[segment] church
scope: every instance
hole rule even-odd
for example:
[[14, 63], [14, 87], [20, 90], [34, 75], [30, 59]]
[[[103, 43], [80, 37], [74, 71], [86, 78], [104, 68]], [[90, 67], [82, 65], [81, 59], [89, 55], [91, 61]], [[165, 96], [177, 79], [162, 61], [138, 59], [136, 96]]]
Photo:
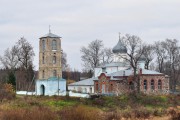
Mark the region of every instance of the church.
[[61, 37], [51, 33], [50, 29], [49, 32], [49, 33], [41, 37], [40, 36], [39, 45], [39, 73], [38, 80], [36, 80], [36, 94], [39, 95], [50, 95], [48, 96], [57, 95], [66, 95], [66, 80], [62, 78], [61, 59]]
[[[135, 90], [134, 83], [132, 79], [133, 75], [133, 70], [129, 63], [122, 59], [122, 56], [127, 58], [127, 49], [125, 45], [123, 43], [120, 38], [119, 39], [118, 43], [114, 46], [112, 50], [113, 54], [113, 61], [112, 63], [104, 64], [95, 68], [94, 72], [94, 76], [91, 78], [77, 82], [69, 84], [68, 86], [68, 90], [84, 93], [88, 93], [93, 94], [95, 93], [100, 94], [121, 94], [130, 92]], [[158, 71], [149, 70], [145, 69], [145, 57], [142, 55], [138, 62], [138, 69], [137, 73], [140, 85], [140, 91], [145, 93], [147, 94], [151, 93], [156, 94], [167, 94], [169, 91], [169, 76], [166, 75], [162, 73], [156, 72]]]

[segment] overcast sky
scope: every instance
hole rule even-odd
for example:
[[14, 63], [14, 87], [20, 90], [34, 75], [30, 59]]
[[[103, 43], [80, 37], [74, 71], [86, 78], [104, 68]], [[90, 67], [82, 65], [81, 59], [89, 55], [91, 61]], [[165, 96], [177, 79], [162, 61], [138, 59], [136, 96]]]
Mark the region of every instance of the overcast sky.
[[173, 38], [180, 39], [180, 0], [0, 0], [0, 55], [2, 55], [5, 49], [15, 44], [20, 38], [24, 36], [32, 45], [34, 49], [36, 55], [34, 59], [34, 64], [36, 67], [36, 71], [38, 68], [38, 64], [39, 38], [48, 32], [49, 25], [51, 25], [51, 32], [62, 37], [62, 46], [63, 50], [67, 53], [68, 62], [72, 69], [77, 69], [81, 70], [82, 66], [81, 67], [82, 62], [80, 56], [80, 48], [83, 46], [87, 46], [87, 44], [96, 39], [103, 40], [105, 47], [113, 48], [118, 41], [118, 34], [120, 31], [123, 35], [127, 33], [139, 36], [144, 42], [151, 43], [158, 40], [163, 40], [167, 38]]

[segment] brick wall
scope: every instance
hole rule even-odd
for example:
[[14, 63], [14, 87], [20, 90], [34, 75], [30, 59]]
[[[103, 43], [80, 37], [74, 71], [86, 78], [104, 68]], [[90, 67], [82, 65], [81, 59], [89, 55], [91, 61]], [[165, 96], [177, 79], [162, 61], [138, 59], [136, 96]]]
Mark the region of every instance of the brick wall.
[[[140, 76], [140, 90], [145, 93], [164, 93], [168, 92], [169, 88], [167, 83], [168, 81], [168, 79], [164, 76], [166, 75], [144, 75]], [[145, 80], [147, 81], [146, 86], [147, 84], [147, 89], [144, 89], [144, 80]], [[154, 89], [151, 88], [151, 83], [152, 85], [151, 81], [154, 80]], [[160, 90], [158, 87], [158, 81], [161, 81], [161, 84], [159, 84]]]

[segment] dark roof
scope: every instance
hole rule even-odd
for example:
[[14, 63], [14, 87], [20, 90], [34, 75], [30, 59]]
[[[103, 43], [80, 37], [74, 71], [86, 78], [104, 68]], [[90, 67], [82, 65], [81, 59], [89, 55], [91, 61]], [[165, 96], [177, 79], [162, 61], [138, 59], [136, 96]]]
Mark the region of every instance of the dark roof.
[[55, 38], [62, 38], [60, 36], [50, 33], [49, 33], [39, 38], [48, 38], [46, 37]]
[[113, 51], [112, 49], [113, 53], [127, 53], [127, 49], [125, 45], [123, 44], [121, 40], [119, 40], [117, 44], [113, 49]]

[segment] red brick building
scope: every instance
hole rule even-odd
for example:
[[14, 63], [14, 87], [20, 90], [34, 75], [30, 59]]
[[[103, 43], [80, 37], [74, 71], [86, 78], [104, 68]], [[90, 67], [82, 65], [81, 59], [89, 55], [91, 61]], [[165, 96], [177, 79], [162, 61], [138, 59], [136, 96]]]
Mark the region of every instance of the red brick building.
[[[111, 74], [101, 73], [98, 79], [94, 80], [94, 89], [95, 93], [100, 93], [105, 94], [109, 93], [120, 94], [130, 92], [135, 90], [136, 82], [133, 81], [132, 78], [133, 73], [131, 69], [127, 70], [122, 70]], [[169, 89], [169, 77], [161, 73], [155, 71], [143, 69], [140, 69], [138, 75], [140, 83], [140, 91], [148, 94], [149, 93], [158, 93], [163, 94], [168, 93]]]

